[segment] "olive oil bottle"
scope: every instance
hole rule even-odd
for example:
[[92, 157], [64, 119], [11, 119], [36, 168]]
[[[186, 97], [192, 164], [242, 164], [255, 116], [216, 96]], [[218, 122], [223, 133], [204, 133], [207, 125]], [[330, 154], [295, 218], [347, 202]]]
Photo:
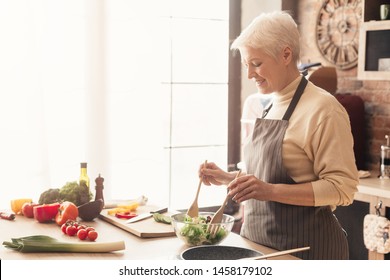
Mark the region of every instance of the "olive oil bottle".
[[88, 187], [88, 190], [90, 187], [90, 180], [87, 173], [87, 164], [86, 162], [82, 162], [80, 165], [80, 170], [79, 185], [84, 185]]

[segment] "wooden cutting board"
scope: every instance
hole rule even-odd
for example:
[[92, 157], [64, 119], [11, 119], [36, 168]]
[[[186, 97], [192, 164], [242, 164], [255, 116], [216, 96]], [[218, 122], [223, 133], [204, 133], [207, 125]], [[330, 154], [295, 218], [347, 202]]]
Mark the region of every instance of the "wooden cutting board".
[[[129, 224], [127, 219], [123, 219], [117, 218], [115, 216], [107, 214], [109, 209], [103, 209], [99, 216], [99, 218], [112, 224], [139, 237], [144, 238], [163, 237], [176, 236], [172, 225], [168, 224], [160, 223], [156, 222], [153, 217], [148, 218], [140, 221]], [[149, 205], [139, 206], [136, 212], [138, 214], [149, 213], [150, 211], [154, 211], [161, 208], [156, 206]], [[170, 215], [173, 213], [164, 213], [164, 215]]]

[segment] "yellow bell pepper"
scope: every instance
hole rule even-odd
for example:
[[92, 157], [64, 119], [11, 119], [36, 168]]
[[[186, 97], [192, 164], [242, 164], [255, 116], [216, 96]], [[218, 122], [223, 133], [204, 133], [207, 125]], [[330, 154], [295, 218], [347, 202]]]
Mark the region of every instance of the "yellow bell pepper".
[[32, 202], [32, 199], [28, 198], [20, 198], [22, 199], [17, 199], [11, 200], [11, 210], [16, 214], [22, 214], [22, 207], [24, 203], [28, 202]]
[[117, 213], [122, 212], [127, 213], [125, 212], [130, 212], [134, 211], [138, 208], [139, 204], [138, 202], [132, 202], [132, 203], [124, 205], [118, 205], [118, 207], [110, 209], [106, 212], [110, 215], [115, 215]]

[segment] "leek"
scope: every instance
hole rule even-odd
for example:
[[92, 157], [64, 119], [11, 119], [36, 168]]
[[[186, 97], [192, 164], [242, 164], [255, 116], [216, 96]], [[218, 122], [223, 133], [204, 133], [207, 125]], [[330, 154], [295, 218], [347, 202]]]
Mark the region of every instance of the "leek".
[[44, 235], [35, 235], [18, 238], [11, 238], [12, 242], [4, 241], [2, 244], [7, 248], [26, 253], [33, 252], [72, 252], [95, 253], [100, 253], [116, 251], [125, 249], [125, 245], [124, 241], [108, 242], [72, 242], [74, 243], [66, 242], [62, 242], [52, 237]]

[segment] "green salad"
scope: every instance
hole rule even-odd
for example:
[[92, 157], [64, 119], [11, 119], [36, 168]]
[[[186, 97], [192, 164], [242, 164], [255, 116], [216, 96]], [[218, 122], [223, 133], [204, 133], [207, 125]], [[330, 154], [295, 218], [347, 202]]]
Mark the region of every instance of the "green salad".
[[189, 223], [183, 226], [180, 231], [180, 235], [186, 240], [189, 245], [197, 246], [202, 245], [211, 245], [216, 244], [223, 240], [227, 236], [228, 232], [222, 224], [217, 233], [213, 236], [207, 232], [208, 223], [209, 225], [211, 218], [210, 216], [201, 216], [192, 218], [186, 215], [184, 221]]

